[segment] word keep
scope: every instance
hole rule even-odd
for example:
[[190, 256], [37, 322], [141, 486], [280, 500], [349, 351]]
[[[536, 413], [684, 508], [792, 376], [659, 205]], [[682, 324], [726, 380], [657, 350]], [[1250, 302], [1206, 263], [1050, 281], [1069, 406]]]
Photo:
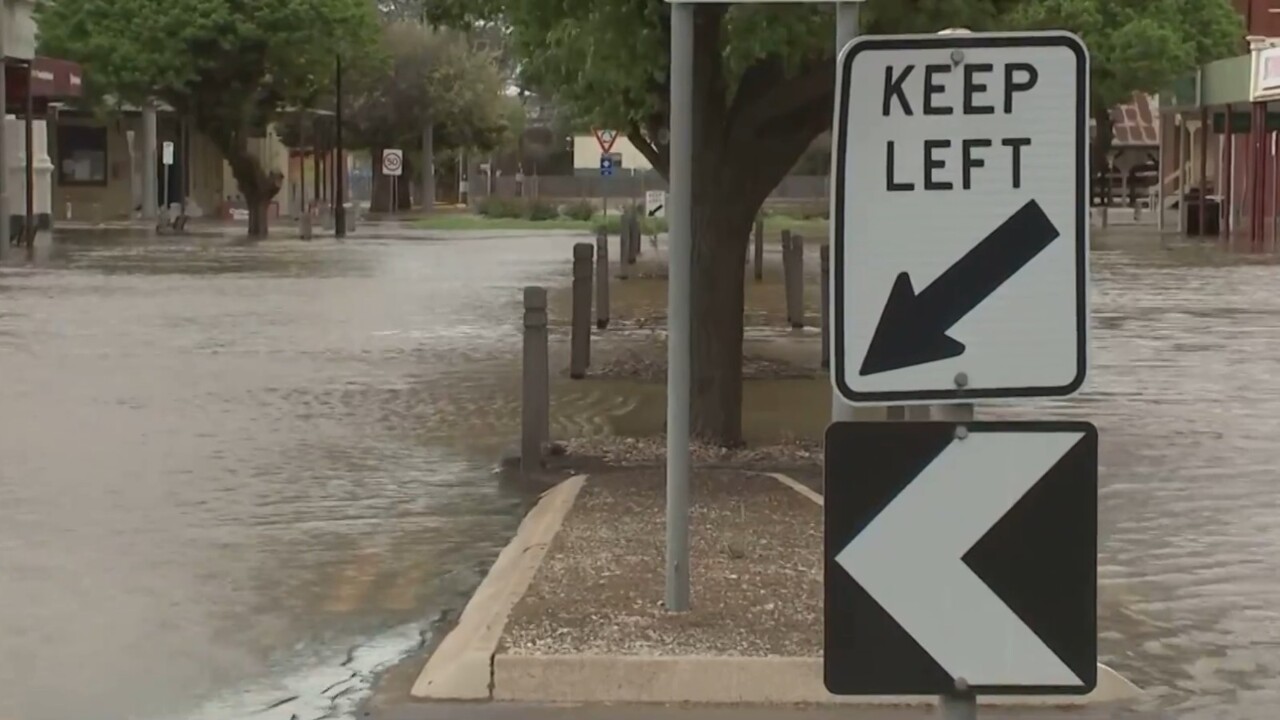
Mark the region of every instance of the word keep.
[[[1012, 114], [1017, 104], [1027, 99], [1017, 97], [1036, 87], [1039, 75], [1033, 64], [1012, 61], [998, 68], [989, 62], [957, 65], [939, 64], [889, 66], [885, 68], [882, 107], [883, 117], [912, 117], [918, 115], [977, 115]], [[966, 190], [972, 187], [974, 170], [986, 167], [985, 157], [992, 152], [1006, 152], [1010, 154], [1012, 170], [1010, 182], [1012, 188], [1021, 188], [1021, 170], [1024, 152], [1033, 142], [1028, 137], [1008, 137], [1004, 138], [923, 139], [923, 172], [917, 175], [895, 165], [895, 141], [888, 141], [886, 149], [886, 190], [891, 191], [915, 191], [918, 183], [905, 177], [919, 178], [924, 191], [955, 190], [954, 171], [948, 172], [948, 167], [958, 162], [960, 170], [960, 188]], [[914, 99], [908, 95], [908, 82], [916, 72], [922, 75], [920, 96]], [[949, 86], [961, 89], [960, 107], [945, 104], [944, 96]]]

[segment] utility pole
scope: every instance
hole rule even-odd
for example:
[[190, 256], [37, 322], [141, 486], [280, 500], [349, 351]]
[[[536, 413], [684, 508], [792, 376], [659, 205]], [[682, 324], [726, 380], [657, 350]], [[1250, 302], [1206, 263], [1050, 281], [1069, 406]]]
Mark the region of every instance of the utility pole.
[[344, 156], [343, 133], [343, 102], [342, 79], [342, 64], [341, 55], [337, 54], [335, 64], [336, 124], [335, 135], [336, 152], [334, 174], [334, 205], [335, 237], [342, 238], [346, 236], [345, 181], [346, 165]]

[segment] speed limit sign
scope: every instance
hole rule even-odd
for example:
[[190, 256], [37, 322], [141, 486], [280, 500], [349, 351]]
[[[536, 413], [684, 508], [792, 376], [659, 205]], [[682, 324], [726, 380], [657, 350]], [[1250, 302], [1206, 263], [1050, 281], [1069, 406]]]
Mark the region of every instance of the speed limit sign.
[[382, 174], [389, 176], [399, 176], [402, 174], [403, 162], [403, 151], [399, 149], [384, 149], [382, 156]]

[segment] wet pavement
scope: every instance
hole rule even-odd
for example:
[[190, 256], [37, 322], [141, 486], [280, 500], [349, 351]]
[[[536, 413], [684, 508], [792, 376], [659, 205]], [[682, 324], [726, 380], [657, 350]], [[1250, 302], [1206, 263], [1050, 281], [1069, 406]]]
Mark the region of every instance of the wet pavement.
[[[76, 717], [233, 718], [340, 717], [355, 706], [376, 671], [416, 648], [436, 617], [459, 607], [515, 527], [524, 498], [490, 474], [491, 465], [516, 432], [520, 285], [566, 280], [571, 237], [451, 236], [387, 231], [361, 233], [346, 243], [278, 241], [243, 247], [219, 238], [147, 240], [108, 234], [79, 234], [36, 266], [0, 270], [0, 717], [30, 720]], [[1280, 701], [1280, 281], [1276, 257], [1233, 254], [1113, 232], [1094, 252], [1094, 365], [1088, 392], [1070, 401], [981, 409], [984, 417], [1091, 418], [1102, 432], [1100, 603], [1103, 659], [1152, 693], [1150, 706], [1190, 720], [1271, 720]], [[661, 424], [661, 388], [595, 381], [557, 393], [556, 432], [655, 431]], [[821, 432], [828, 386], [821, 380], [779, 380], [749, 385], [747, 432], [756, 440]], [[810, 395], [821, 412], [779, 411]], [[662, 305], [661, 283], [654, 282], [652, 304]]]

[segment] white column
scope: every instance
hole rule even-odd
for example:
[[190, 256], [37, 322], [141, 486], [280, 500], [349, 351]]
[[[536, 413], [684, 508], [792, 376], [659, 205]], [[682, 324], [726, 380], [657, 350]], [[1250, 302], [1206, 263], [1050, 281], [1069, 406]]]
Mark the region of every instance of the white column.
[[156, 112], [154, 107], [147, 107], [143, 111], [142, 164], [143, 189], [142, 208], [142, 218], [147, 219], [155, 219], [157, 215], [158, 191], [157, 168], [157, 154], [158, 136]]

